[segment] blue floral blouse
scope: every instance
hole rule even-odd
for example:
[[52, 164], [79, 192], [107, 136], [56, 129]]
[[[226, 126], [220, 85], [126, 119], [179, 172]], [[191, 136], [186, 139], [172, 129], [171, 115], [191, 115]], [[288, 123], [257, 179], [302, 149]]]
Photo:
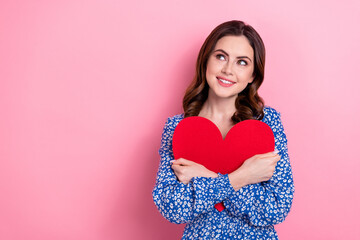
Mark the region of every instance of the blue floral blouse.
[[[265, 182], [245, 186], [237, 191], [234, 190], [229, 181], [228, 175], [219, 174], [218, 178], [194, 177], [187, 185], [178, 181], [171, 167], [170, 161], [174, 159], [172, 147], [172, 138], [175, 127], [183, 118], [183, 113], [167, 119], [163, 132], [159, 153], [161, 158], [155, 186], [153, 190], [153, 199], [160, 213], [170, 222], [179, 224], [186, 223], [182, 239], [279, 239], [273, 225], [283, 222], [289, 211], [292, 203], [294, 188], [292, 173], [287, 150], [287, 141], [279, 113], [273, 108], [265, 107], [263, 121], [271, 127], [275, 137], [275, 147], [279, 152], [281, 158], [278, 162], [274, 173], [271, 179]], [[215, 203], [223, 202], [225, 206], [224, 210], [220, 212], [214, 208]]]

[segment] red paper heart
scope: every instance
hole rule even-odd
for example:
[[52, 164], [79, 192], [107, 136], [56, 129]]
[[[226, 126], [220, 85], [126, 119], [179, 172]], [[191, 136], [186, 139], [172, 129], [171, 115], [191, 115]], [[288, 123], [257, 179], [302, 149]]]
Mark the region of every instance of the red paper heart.
[[[184, 158], [198, 163], [203, 165], [210, 170], [217, 173], [226, 174], [230, 173], [240, 167], [245, 160], [255, 155], [274, 151], [275, 142], [273, 133], [271, 129], [267, 124], [257, 120], [245, 120], [234, 125], [223, 139], [220, 131], [215, 124], [206, 118], [194, 116], [196, 117], [188, 117], [182, 120], [177, 126], [173, 135], [173, 151], [175, 159]], [[224, 208], [223, 203], [219, 203], [214, 206], [221, 212]]]

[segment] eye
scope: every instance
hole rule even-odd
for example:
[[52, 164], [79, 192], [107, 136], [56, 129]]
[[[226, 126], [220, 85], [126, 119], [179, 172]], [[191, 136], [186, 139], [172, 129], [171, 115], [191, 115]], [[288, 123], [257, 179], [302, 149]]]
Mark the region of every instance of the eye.
[[243, 66], [246, 66], [247, 64], [248, 63], [244, 60], [240, 60], [236, 63]]
[[226, 60], [225, 56], [222, 54], [217, 54], [215, 57], [218, 59], [224, 61], [222, 60]]

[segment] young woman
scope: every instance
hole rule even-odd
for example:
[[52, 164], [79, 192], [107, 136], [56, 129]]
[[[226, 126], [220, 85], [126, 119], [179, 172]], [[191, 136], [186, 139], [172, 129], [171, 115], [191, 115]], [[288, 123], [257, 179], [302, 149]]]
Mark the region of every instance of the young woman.
[[[161, 159], [156, 182], [153, 192], [153, 199], [159, 211], [165, 218], [174, 223], [186, 223], [182, 239], [278, 239], [274, 225], [284, 221], [291, 207], [294, 190], [292, 174], [287, 148], [287, 141], [282, 124], [279, 113], [271, 107], [265, 106], [263, 101], [257, 92], [264, 79], [265, 48], [262, 40], [258, 33], [250, 26], [240, 21], [228, 21], [215, 28], [206, 39], [199, 53], [196, 65], [196, 73], [193, 81], [186, 91], [183, 101], [184, 114], [177, 115], [168, 119], [165, 125], [159, 152]], [[263, 154], [256, 155], [248, 159], [236, 170], [229, 174], [223, 174], [212, 172], [205, 167], [188, 159], [174, 159], [172, 148], [172, 136], [175, 128], [182, 119], [190, 116], [200, 116], [208, 119], [216, 125], [224, 137], [235, 124], [246, 119], [255, 119], [263, 121], [270, 126], [274, 134], [276, 151]], [[215, 203], [223, 202], [225, 209], [221, 212], [214, 208]]]

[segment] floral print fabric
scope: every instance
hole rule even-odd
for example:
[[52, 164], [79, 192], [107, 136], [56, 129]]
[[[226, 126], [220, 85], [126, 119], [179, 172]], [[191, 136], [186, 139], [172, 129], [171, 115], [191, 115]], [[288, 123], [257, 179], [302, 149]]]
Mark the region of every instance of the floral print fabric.
[[[278, 151], [281, 158], [277, 164], [274, 174], [269, 181], [248, 185], [237, 191], [234, 190], [229, 181], [228, 175], [219, 174], [218, 178], [195, 177], [187, 184], [179, 183], [172, 169], [170, 161], [174, 159], [172, 148], [172, 138], [175, 127], [183, 118], [183, 114], [168, 118], [163, 131], [159, 153], [161, 158], [155, 186], [153, 190], [153, 199], [160, 213], [170, 222], [179, 224], [186, 223], [182, 239], [264, 239], [278, 239], [274, 226], [283, 221], [289, 212], [292, 203], [294, 188], [292, 173], [287, 147], [287, 140], [279, 114], [274, 108], [265, 107], [263, 121], [271, 127], [275, 138], [275, 147]], [[226, 209], [219, 213], [213, 205], [222, 201]]]

